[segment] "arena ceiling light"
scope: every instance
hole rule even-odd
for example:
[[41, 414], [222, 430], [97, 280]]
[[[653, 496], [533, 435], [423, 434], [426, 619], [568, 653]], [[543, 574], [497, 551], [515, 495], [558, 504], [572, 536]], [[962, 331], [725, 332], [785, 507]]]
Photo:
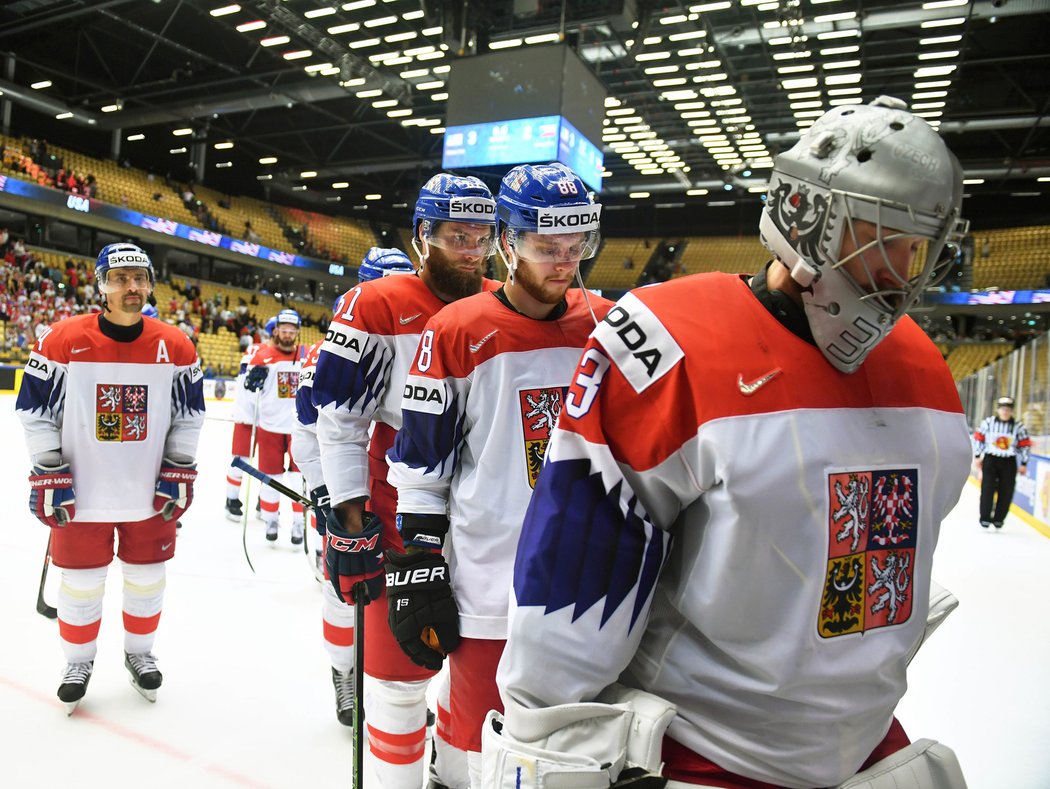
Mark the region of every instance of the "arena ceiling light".
[[296, 51], [285, 52], [282, 56], [284, 60], [295, 60], [309, 57], [313, 54], [311, 50], [300, 50]]
[[385, 26], [397, 22], [397, 16], [387, 16], [368, 20], [363, 23], [366, 28], [371, 28]]
[[419, 35], [414, 31], [407, 31], [389, 35], [384, 37], [384, 41], [388, 43], [394, 43], [414, 39]]
[[953, 18], [948, 18], [932, 20], [928, 20], [921, 23], [921, 28], [931, 28], [957, 25], [962, 24], [966, 21], [964, 17], [951, 17]]
[[299, 175], [300, 178], [312, 178], [317, 176], [317, 171], [302, 171]]
[[254, 20], [237, 25], [235, 29], [239, 32], [245, 33], [261, 29], [267, 27], [267, 23], [262, 20]]
[[311, 19], [318, 18], [335, 14], [338, 10], [334, 7], [322, 7], [319, 8], [308, 10], [304, 12], [304, 18]]
[[263, 157], [258, 160], [259, 164], [267, 165], [272, 164], [276, 164], [278, 160], [277, 157], [271, 156]]
[[108, 113], [117, 111], [121, 109], [121, 106], [117, 104], [104, 105], [106, 106], [101, 107], [101, 111], [104, 113]]
[[676, 41], [689, 40], [699, 38], [703, 38], [707, 36], [706, 30], [698, 30], [696, 31], [692, 31], [672, 34], [667, 37], [671, 41]]
[[356, 0], [353, 2], [344, 3], [341, 7], [343, 11], [352, 11], [374, 6], [376, 4], [376, 0]]
[[241, 6], [237, 4], [232, 4], [213, 9], [208, 13], [214, 17], [219, 17], [235, 13], [241, 10]]
[[30, 84], [30, 88], [36, 90], [40, 90], [45, 89], [52, 86], [52, 80], [41, 80]]
[[362, 39], [348, 43], [349, 49], [358, 49], [377, 45], [381, 42], [379, 38], [372, 38], [368, 39]]
[[327, 32], [331, 35], [337, 35], [349, 32], [354, 32], [360, 29], [360, 23], [346, 23], [327, 28]]
[[173, 136], [187, 136], [193, 134], [193, 128], [180, 128], [172, 131]]
[[145, 135], [141, 133], [137, 133], [135, 134], [131, 134], [126, 137], [126, 141], [132, 142], [133, 141], [140, 141], [145, 139]]
[[282, 35], [262, 39], [259, 43], [264, 47], [270, 47], [285, 44], [290, 42], [290, 37]]
[[732, 7], [732, 3], [727, 1], [721, 2], [712, 2], [704, 3], [692, 6], [689, 7], [689, 12], [696, 14], [728, 9]]
[[344, 189], [349, 187], [349, 182], [336, 182], [332, 184], [332, 189]]
[[234, 147], [234, 143], [231, 141], [216, 142], [213, 147], [217, 150], [222, 150], [231, 149]]

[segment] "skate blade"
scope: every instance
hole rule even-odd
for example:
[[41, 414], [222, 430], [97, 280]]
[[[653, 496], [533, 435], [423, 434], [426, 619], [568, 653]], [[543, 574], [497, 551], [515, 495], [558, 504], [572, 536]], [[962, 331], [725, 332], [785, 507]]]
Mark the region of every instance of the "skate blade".
[[76, 710], [79, 705], [81, 700], [79, 700], [72, 702], [62, 702], [66, 710], [67, 717], [71, 716]]
[[157, 689], [146, 689], [141, 687], [134, 679], [135, 678], [129, 676], [129, 681], [132, 687], [150, 703], [155, 703], [157, 696]]
[[243, 519], [243, 515], [239, 516], [233, 514], [226, 511], [225, 515], [226, 519], [236, 523], [241, 523]]

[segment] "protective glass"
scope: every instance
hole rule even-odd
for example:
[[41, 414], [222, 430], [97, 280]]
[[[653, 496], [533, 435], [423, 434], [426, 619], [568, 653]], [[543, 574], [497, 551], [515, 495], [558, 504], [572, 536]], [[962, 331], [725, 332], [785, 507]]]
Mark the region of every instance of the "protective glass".
[[459, 228], [451, 228], [446, 225], [439, 228], [437, 233], [424, 235], [424, 240], [431, 246], [439, 248], [452, 254], [466, 256], [475, 256], [486, 258], [494, 254], [495, 250], [495, 236], [492, 228], [488, 228], [483, 232], [476, 232]]
[[509, 230], [508, 241], [519, 258], [531, 262], [550, 265], [566, 262], [577, 263], [595, 256], [600, 242], [600, 233], [596, 230], [578, 233], [555, 234], [551, 235]]
[[118, 269], [109, 269], [106, 275], [100, 289], [109, 292], [133, 287], [137, 289], [146, 289], [150, 287], [151, 283], [149, 275], [145, 270], [129, 269]]

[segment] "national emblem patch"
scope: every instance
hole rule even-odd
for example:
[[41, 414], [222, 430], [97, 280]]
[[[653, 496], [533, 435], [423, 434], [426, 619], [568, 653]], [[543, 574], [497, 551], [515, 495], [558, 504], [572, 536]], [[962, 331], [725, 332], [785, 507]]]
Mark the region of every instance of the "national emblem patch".
[[277, 393], [279, 399], [295, 398], [297, 392], [299, 380], [299, 371], [284, 371], [277, 373]]
[[144, 385], [112, 384], [96, 384], [96, 440], [109, 442], [144, 441], [148, 433], [148, 387]]
[[534, 488], [543, 462], [547, 446], [562, 409], [566, 392], [568, 387], [552, 387], [519, 390], [519, 402], [521, 413], [524, 441], [524, 447], [530, 487]]
[[904, 623], [910, 618], [912, 610], [911, 578], [915, 559], [919, 497], [917, 469], [854, 470], [828, 474], [827, 498], [828, 561], [817, 627], [821, 637], [829, 638]]

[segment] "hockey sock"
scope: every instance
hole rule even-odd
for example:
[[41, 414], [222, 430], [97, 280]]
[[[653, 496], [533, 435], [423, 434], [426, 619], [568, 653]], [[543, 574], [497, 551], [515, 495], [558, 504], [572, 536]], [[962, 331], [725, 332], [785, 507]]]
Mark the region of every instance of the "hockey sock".
[[366, 730], [368, 742], [366, 762], [375, 773], [383, 789], [418, 789], [423, 779], [423, 762], [425, 750], [426, 720], [426, 688], [429, 681], [400, 682], [376, 679], [366, 673], [364, 679], [364, 700], [366, 712]]
[[[295, 491], [302, 490], [302, 474], [297, 471], [287, 471], [283, 476], [283, 481], [285, 485]], [[293, 523], [303, 523], [304, 519], [304, 508], [302, 504], [292, 501]]]
[[341, 671], [348, 671], [354, 666], [354, 607], [339, 600], [331, 584], [325, 582], [323, 586], [322, 616], [324, 645], [333, 667]]
[[123, 593], [123, 618], [125, 634], [124, 643], [125, 652], [133, 654], [151, 652], [161, 613], [165, 583], [165, 565], [161, 563], [139, 565], [122, 563], [124, 580]]
[[87, 569], [63, 569], [57, 603], [59, 632], [61, 644], [67, 663], [84, 663], [94, 660], [97, 648], [97, 638], [101, 621], [105, 583], [108, 567]]
[[226, 498], [234, 498], [239, 499], [243, 475], [243, 470], [232, 465], [228, 467], [226, 476], [227, 486]]
[[432, 765], [433, 778], [451, 789], [467, 789], [469, 782], [467, 752], [456, 747], [449, 742], [450, 733], [449, 728], [451, 716], [449, 710], [449, 672], [443, 671], [434, 681], [438, 683], [436, 702], [437, 707], [434, 737], [432, 743], [435, 755]]
[[262, 486], [260, 490], [259, 496], [262, 518], [266, 522], [276, 522], [278, 519], [280, 494], [272, 488], [268, 486]]

